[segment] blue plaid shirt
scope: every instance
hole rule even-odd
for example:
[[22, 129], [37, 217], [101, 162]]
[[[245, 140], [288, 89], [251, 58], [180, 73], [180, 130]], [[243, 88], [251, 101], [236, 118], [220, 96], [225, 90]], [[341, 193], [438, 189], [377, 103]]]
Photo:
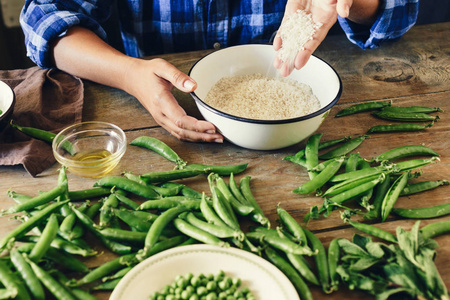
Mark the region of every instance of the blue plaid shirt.
[[[268, 43], [280, 25], [287, 0], [253, 0], [249, 1], [217, 0], [158, 0], [154, 1], [136, 0], [118, 0], [118, 7], [122, 37], [125, 53], [134, 57], [213, 48], [217, 42], [222, 48], [234, 45], [252, 43]], [[71, 26], [82, 26], [90, 29], [103, 39], [107, 41], [107, 36], [101, 25], [110, 16], [113, 0], [26, 0], [20, 19], [25, 38], [28, 56], [39, 66], [46, 68], [52, 67], [51, 44], [56, 38], [63, 36]], [[372, 27], [364, 27], [339, 18], [339, 22], [350, 40], [364, 49], [376, 47], [383, 41], [399, 39], [416, 21], [418, 8], [418, 0], [385, 0], [379, 17]]]

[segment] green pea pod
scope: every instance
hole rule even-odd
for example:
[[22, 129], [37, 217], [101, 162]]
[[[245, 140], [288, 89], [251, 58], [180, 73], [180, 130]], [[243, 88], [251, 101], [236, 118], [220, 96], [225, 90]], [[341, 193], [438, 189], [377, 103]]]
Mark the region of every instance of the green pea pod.
[[[10, 123], [11, 127], [16, 129], [29, 136], [43, 141], [51, 145], [56, 135], [57, 134], [47, 131], [31, 127], [26, 127], [18, 125], [11, 121]], [[73, 145], [68, 141], [65, 141], [62, 145], [63, 149], [66, 150], [69, 154], [73, 155], [77, 152], [73, 149]]]
[[44, 221], [46, 217], [52, 213], [53, 211], [69, 202], [67, 199], [66, 201], [56, 202], [49, 205], [39, 211], [24, 222], [20, 224], [6, 234], [0, 241], [0, 250], [5, 248], [9, 241], [15, 238], [23, 235]]
[[77, 209], [72, 206], [72, 209], [75, 213], [77, 217], [85, 227], [97, 237], [107, 248], [116, 253], [121, 255], [131, 253], [132, 249], [130, 246], [124, 245], [108, 239], [103, 236], [99, 231], [96, 225], [92, 219], [86, 214], [77, 210]]
[[316, 266], [320, 284], [321, 282], [322, 290], [326, 293], [330, 293], [330, 274], [329, 270], [327, 254], [324, 247], [322, 243], [310, 230], [304, 229], [306, 235], [308, 240], [308, 243], [313, 251], [317, 251], [317, 255], [313, 256]]
[[193, 225], [185, 221], [180, 218], [173, 219], [174, 226], [181, 232], [188, 236], [193, 238], [206, 244], [219, 246], [222, 247], [228, 247], [229, 245], [228, 243], [222, 240], [216, 236]]
[[427, 113], [438, 112], [442, 112], [443, 110], [438, 107], [415, 106], [388, 106], [390, 107], [385, 107], [381, 110], [387, 112], [394, 112], [413, 113]]
[[433, 223], [431, 223], [421, 228], [420, 230], [424, 239], [430, 239], [440, 235], [450, 233], [450, 220], [444, 220], [446, 221], [441, 221]]
[[431, 122], [431, 123], [425, 125], [413, 123], [398, 124], [376, 125], [370, 128], [367, 133], [380, 133], [401, 132], [409, 132], [420, 131], [433, 126], [435, 122]]
[[286, 253], [290, 253], [300, 255], [304, 255], [313, 256], [317, 254], [317, 251], [313, 251], [307, 246], [300, 245], [292, 241], [284, 236], [280, 236], [276, 230], [272, 229], [268, 229], [264, 227], [260, 227], [251, 232], [246, 233], [246, 236], [251, 239], [257, 241], [263, 241], [275, 248], [282, 251]]
[[40, 283], [39, 279], [33, 271], [31, 267], [27, 262], [21, 253], [16, 249], [11, 249], [10, 253], [11, 261], [18, 272], [23, 279], [25, 283], [33, 298], [34, 299], [45, 299], [45, 293], [41, 283]]
[[149, 199], [155, 199], [160, 197], [154, 190], [149, 187], [129, 179], [125, 177], [117, 176], [108, 176], [100, 179], [94, 183], [94, 187], [108, 187], [112, 188], [114, 187], [143, 197]]
[[391, 101], [379, 101], [377, 102], [366, 102], [352, 105], [339, 111], [336, 115], [336, 117], [340, 117], [368, 111], [379, 110], [385, 107], [393, 105]]
[[80, 286], [88, 284], [100, 279], [113, 273], [124, 267], [129, 260], [133, 261], [135, 254], [128, 254], [117, 257], [95, 268], [87, 274], [78, 280], [74, 283], [68, 284], [71, 286]]
[[405, 146], [401, 146], [387, 151], [375, 157], [374, 162], [380, 162], [386, 160], [391, 161], [410, 156], [428, 155], [435, 156], [440, 156], [437, 152], [430, 148], [425, 146], [419, 145], [409, 145]]
[[320, 140], [323, 135], [322, 133], [316, 133], [309, 137], [305, 148], [305, 153], [306, 167], [308, 171], [308, 174], [310, 178], [311, 179], [316, 176], [316, 172], [309, 171], [314, 167], [319, 164], [319, 158], [318, 154], [319, 150], [319, 146]]
[[99, 222], [99, 226], [103, 228], [108, 227], [109, 227], [111, 223], [111, 219], [113, 218], [112, 210], [110, 209], [117, 207], [119, 203], [119, 201], [117, 198], [116, 193], [111, 193], [108, 197], [104, 199], [102, 207], [100, 209]]
[[435, 218], [443, 216], [450, 214], [450, 203], [445, 203], [438, 205], [433, 206], [418, 208], [393, 208], [392, 211], [395, 214], [402, 217], [410, 219], [424, 219]]
[[335, 148], [323, 154], [319, 155], [320, 160], [321, 159], [328, 159], [340, 157], [347, 154], [361, 145], [364, 140], [368, 137], [368, 135], [364, 135], [356, 138], [354, 138]]
[[355, 228], [373, 236], [384, 240], [392, 243], [396, 243], [398, 242], [397, 237], [393, 234], [389, 232], [370, 224], [368, 224], [347, 220], [347, 222]]
[[338, 266], [340, 259], [340, 253], [339, 238], [334, 238], [330, 243], [328, 249], [328, 256], [327, 254], [328, 263], [330, 278], [330, 283], [331, 289], [332, 291], [336, 291], [338, 290], [339, 282], [340, 282], [339, 275], [337, 271]]
[[409, 174], [409, 171], [407, 171], [402, 174], [392, 185], [388, 191], [382, 202], [381, 207], [381, 218], [383, 222], [386, 220], [395, 204], [401, 192], [404, 188], [406, 186]]
[[150, 212], [142, 211], [137, 211], [125, 209], [113, 209], [113, 214], [117, 217], [122, 221], [132, 228], [142, 232], [147, 232], [150, 227], [151, 223], [159, 216]]
[[56, 237], [59, 225], [56, 214], [52, 213], [48, 219], [47, 223], [40, 237], [35, 246], [29, 255], [29, 258], [35, 262], [39, 262], [44, 255], [50, 246], [52, 241]]
[[111, 189], [107, 188], [97, 187], [98, 188], [93, 188], [89, 189], [74, 191], [69, 191], [68, 195], [70, 200], [72, 201], [76, 201], [90, 199], [101, 197], [110, 194]]
[[154, 210], [152, 209], [160, 210], [166, 210], [178, 206], [183, 206], [193, 210], [200, 210], [200, 199], [191, 199], [187, 197], [183, 196], [174, 196], [172, 197], [166, 197], [162, 199], [150, 200], [144, 202], [136, 209], [141, 210]]
[[219, 238], [235, 238], [241, 241], [245, 240], [244, 239], [244, 235], [242, 231], [233, 229], [227, 226], [221, 226], [211, 223], [202, 220], [196, 217], [194, 213], [190, 212], [185, 216], [186, 221], [192, 225], [205, 231]]
[[161, 233], [168, 224], [181, 213], [189, 209], [181, 205], [169, 209], [165, 211], [160, 215], [156, 219], [151, 225], [149, 230], [146, 236], [144, 248], [140, 250], [136, 257], [140, 261], [147, 258], [152, 248], [158, 240], [161, 234]]
[[286, 275], [290, 280], [293, 284], [300, 296], [301, 300], [311, 300], [314, 299], [308, 286], [294, 268], [291, 264], [287, 261], [273, 249], [269, 247], [265, 247], [264, 253], [268, 260], [272, 263]]
[[216, 176], [215, 181], [218, 188], [226, 200], [230, 203], [233, 208], [239, 215], [244, 216], [248, 215], [252, 212], [254, 211], [254, 207], [246, 204], [238, 200], [231, 191], [229, 187], [225, 182], [223, 178], [219, 176]]
[[341, 157], [334, 161], [329, 164], [325, 169], [312, 179], [303, 184], [297, 188], [292, 192], [302, 194], [308, 194], [313, 192], [319, 189], [327, 182], [337, 173], [341, 166], [345, 158]]
[[0, 261], [0, 281], [10, 294], [14, 295], [13, 299], [21, 300], [25, 300], [32, 299], [25, 286], [16, 276], [4, 261]]
[[39, 195], [28, 200], [17, 204], [9, 208], [1, 213], [3, 215], [16, 213], [29, 210], [37, 207], [41, 205], [46, 204], [54, 200], [65, 192], [66, 188], [64, 184], [60, 184], [49, 191], [44, 192], [39, 194]]
[[141, 136], [137, 138], [130, 142], [130, 145], [133, 145], [146, 148], [155, 152], [170, 161], [175, 163], [179, 166], [186, 165], [186, 162], [172, 149], [165, 143], [158, 139], [152, 137], [146, 136]]
[[252, 192], [250, 187], [250, 183], [251, 177], [249, 176], [245, 176], [241, 178], [239, 186], [242, 193], [248, 204], [250, 204], [254, 209], [252, 213], [250, 215], [253, 220], [258, 223], [269, 228], [270, 228], [270, 220], [265, 216], [263, 211], [257, 202]]
[[170, 181], [188, 178], [194, 177], [205, 173], [203, 169], [195, 169], [178, 169], [166, 171], [151, 172], [140, 175], [142, 180], [147, 183], [162, 183]]
[[231, 174], [231, 173], [238, 174], [246, 170], [246, 169], [248, 165], [246, 162], [245, 164], [231, 165], [216, 166], [214, 165], [194, 164], [190, 164], [186, 165], [185, 169], [189, 169], [198, 170], [202, 171], [205, 174], [214, 173], [220, 176], [227, 176]]
[[434, 180], [432, 181], [425, 181], [408, 184], [405, 187], [402, 191], [400, 195], [401, 196], [409, 195], [426, 191], [445, 185], [449, 185], [449, 181], [445, 180]]
[[397, 121], [414, 121], [418, 122], [423, 121], [423, 122], [430, 121], [435, 121], [439, 119], [439, 116], [432, 116], [425, 113], [421, 113], [419, 112], [417, 113], [399, 112], [379, 111], [371, 113], [375, 116], [381, 119]]
[[281, 222], [283, 225], [287, 230], [289, 232], [293, 235], [297, 242], [298, 242], [303, 245], [307, 244], [307, 239], [302, 227], [300, 225], [286, 210], [280, 207], [280, 205], [277, 205], [276, 210]]
[[357, 196], [359, 196], [372, 189], [377, 185], [384, 180], [385, 180], [385, 175], [382, 173], [378, 178], [362, 183], [359, 185], [355, 187], [353, 187], [329, 198], [329, 202], [336, 203], [340, 204], [344, 202]]
[[44, 286], [54, 295], [56, 299], [60, 299], [75, 300], [77, 299], [63, 286], [46, 271], [39, 266], [39, 265], [32, 261], [33, 260], [27, 259], [28, 262], [31, 266], [34, 272], [38, 277]]

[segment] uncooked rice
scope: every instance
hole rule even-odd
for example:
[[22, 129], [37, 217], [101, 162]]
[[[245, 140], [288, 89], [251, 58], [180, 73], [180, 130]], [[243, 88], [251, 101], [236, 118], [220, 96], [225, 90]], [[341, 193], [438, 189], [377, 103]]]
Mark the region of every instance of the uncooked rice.
[[302, 116], [311, 113], [320, 109], [320, 103], [316, 96], [314, 95], [310, 86], [288, 78], [278, 77], [272, 78], [259, 74], [253, 74], [251, 75], [225, 77], [219, 80], [211, 89], [204, 100], [209, 105], [221, 111], [235, 116], [252, 119], [265, 120], [278, 120], [294, 118]]
[[314, 23], [311, 15], [302, 10], [298, 10], [297, 13], [293, 14], [283, 22], [279, 29], [279, 34], [282, 40], [282, 47], [278, 52], [278, 56], [281, 61], [291, 63], [294, 61], [295, 57], [299, 51], [304, 50], [304, 45], [310, 40], [312, 40], [317, 28], [321, 27], [322, 23]]

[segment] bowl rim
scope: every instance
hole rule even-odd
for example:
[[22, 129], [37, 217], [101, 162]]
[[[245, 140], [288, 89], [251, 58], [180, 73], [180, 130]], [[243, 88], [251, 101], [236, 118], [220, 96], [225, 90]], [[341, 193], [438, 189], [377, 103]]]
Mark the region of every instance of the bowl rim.
[[1, 80], [0, 79], [0, 84], [5, 86], [5, 87], [11, 91], [12, 95], [12, 100], [10, 105], [7, 110], [2, 112], [2, 114], [0, 114], [0, 120], [4, 119], [5, 117], [9, 116], [14, 108], [16, 100], [16, 96], [14, 91], [12, 87], [10, 86], [5, 82]]
[[62, 164], [66, 164], [72, 166], [75, 161], [69, 158], [69, 159], [59, 154], [56, 147], [67, 139], [61, 138], [66, 130], [69, 130], [75, 127], [90, 124], [96, 124], [107, 125], [115, 129], [123, 138], [124, 142], [118, 150], [107, 157], [95, 160], [96, 164], [88, 166], [80, 166], [76, 163], [77, 168], [84, 168], [88, 169], [94, 167], [98, 167], [111, 160], [111, 159], [115, 160], [121, 158], [124, 154], [126, 150], [127, 146], [127, 141], [125, 131], [118, 126], [112, 123], [100, 121], [86, 121], [82, 122], [75, 123], [66, 127], [56, 134], [53, 140], [52, 145], [52, 149], [56, 160]]
[[[211, 112], [220, 116], [230, 119], [242, 122], [252, 123], [259, 124], [280, 124], [293, 123], [313, 118], [324, 113], [333, 107], [337, 103], [340, 98], [343, 89], [342, 85], [342, 81], [339, 75], [335, 69], [327, 62], [314, 54], [310, 55], [328, 65], [335, 74], [339, 82], [339, 89], [334, 99], [329, 103], [325, 106], [316, 111], [309, 114], [298, 117], [286, 119], [276, 120], [266, 120], [254, 119], [236, 116], [226, 113], [215, 108], [206, 103], [201, 99], [197, 95], [194, 91], [190, 93], [196, 102]], [[244, 45], [231, 46], [226, 48], [220, 49], [205, 55], [194, 63], [190, 69], [187, 75], [191, 76], [191, 74], [196, 65], [202, 61], [205, 58], [220, 51], [225, 51], [231, 48], [245, 47], [250, 46], [262, 46], [266, 47], [272, 45], [258, 44], [248, 44]]]

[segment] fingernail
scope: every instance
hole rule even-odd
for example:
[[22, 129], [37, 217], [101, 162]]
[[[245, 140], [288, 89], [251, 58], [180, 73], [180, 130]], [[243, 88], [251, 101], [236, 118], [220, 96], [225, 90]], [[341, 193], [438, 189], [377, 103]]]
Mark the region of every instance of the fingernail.
[[213, 140], [217, 143], [223, 143], [223, 139], [218, 139], [220, 138]]
[[183, 85], [184, 87], [185, 88], [190, 90], [194, 87], [195, 83], [194, 82], [190, 80], [186, 80]]
[[206, 133], [211, 134], [215, 134], [215, 130], [207, 130]]

